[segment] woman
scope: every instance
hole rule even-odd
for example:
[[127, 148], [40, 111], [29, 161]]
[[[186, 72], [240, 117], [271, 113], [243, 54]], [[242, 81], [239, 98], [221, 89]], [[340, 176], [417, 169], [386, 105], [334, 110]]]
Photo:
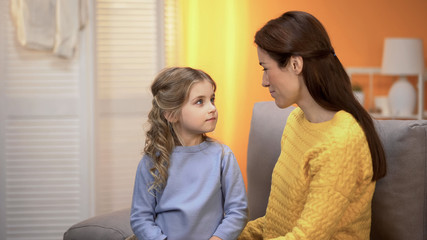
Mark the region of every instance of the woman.
[[325, 29], [317, 19], [308, 13], [292, 11], [270, 21], [255, 34], [255, 42], [257, 46], [259, 63], [264, 69], [262, 85], [268, 88], [277, 105], [282, 109], [294, 104], [299, 105], [289, 116], [282, 138], [281, 145], [282, 151], [273, 172], [271, 190], [265, 216], [248, 223], [238, 239], [369, 239], [371, 220], [371, 202], [375, 187], [375, 182], [386, 174], [385, 154], [371, 118], [353, 95], [349, 78], [335, 53]]

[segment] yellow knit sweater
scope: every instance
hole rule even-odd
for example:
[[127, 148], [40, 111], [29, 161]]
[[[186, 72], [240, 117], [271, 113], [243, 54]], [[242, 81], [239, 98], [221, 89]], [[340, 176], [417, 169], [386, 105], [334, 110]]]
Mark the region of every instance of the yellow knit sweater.
[[369, 239], [371, 220], [371, 202], [376, 183], [371, 181], [372, 175], [372, 162], [369, 148], [363, 131], [351, 114], [344, 111], [337, 112], [331, 121], [320, 123], [310, 123], [305, 119], [304, 114], [300, 108], [296, 108], [289, 116], [281, 141], [282, 151], [273, 172], [271, 190], [267, 208], [265, 216], [249, 222], [238, 239], [275, 239], [279, 240], [304, 239]]

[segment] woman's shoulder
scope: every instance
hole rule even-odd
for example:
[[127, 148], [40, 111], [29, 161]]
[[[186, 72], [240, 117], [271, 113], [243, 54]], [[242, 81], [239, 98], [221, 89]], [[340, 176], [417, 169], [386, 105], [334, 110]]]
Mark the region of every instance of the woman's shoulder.
[[342, 125], [346, 125], [350, 126], [356, 124], [357, 124], [357, 120], [355, 119], [353, 115], [346, 111], [342, 110], [341, 110], [336, 113], [334, 118], [335, 122]]
[[297, 107], [291, 111], [288, 117], [288, 122], [291, 119], [296, 120], [304, 118], [304, 113], [300, 107]]
[[345, 153], [349, 154], [359, 150], [360, 153], [364, 152], [369, 151], [368, 143], [364, 132], [362, 128], [356, 120], [351, 114], [344, 111], [340, 111], [336, 113], [332, 128], [327, 132], [327, 140], [320, 144], [319, 143], [319, 148], [333, 153], [331, 154], [339, 155], [339, 153]]
[[[322, 165], [334, 159], [339, 161], [330, 166], [340, 166], [340, 164], [351, 164], [354, 166], [360, 165], [365, 160], [369, 162], [369, 146], [363, 130], [358, 123], [352, 116], [352, 115], [343, 111], [337, 112], [339, 121], [335, 121], [332, 128], [325, 133], [324, 141], [320, 142], [314, 146], [310, 150], [306, 152], [308, 159], [317, 159], [309, 165]], [[355, 161], [341, 161], [343, 158], [348, 159], [352, 159]]]
[[341, 111], [337, 112], [335, 117], [334, 120], [334, 126], [336, 130], [337, 135], [343, 137], [341, 138], [358, 137], [364, 137], [364, 132], [362, 128], [355, 118], [354, 119], [353, 115], [345, 111], [341, 110]]

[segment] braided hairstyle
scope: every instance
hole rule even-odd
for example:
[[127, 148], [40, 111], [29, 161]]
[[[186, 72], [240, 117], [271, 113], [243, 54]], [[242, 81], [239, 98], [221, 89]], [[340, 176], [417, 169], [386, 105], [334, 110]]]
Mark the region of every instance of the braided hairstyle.
[[[165, 114], [169, 114], [170, 117], [175, 118], [179, 117], [182, 107], [188, 99], [190, 90], [193, 84], [202, 81], [207, 81], [211, 83], [215, 92], [216, 88], [216, 84], [208, 74], [201, 70], [185, 67], [171, 67], [163, 70], [157, 75], [151, 86], [151, 91], [153, 96], [152, 107], [148, 115], [148, 120], [149, 128], [146, 134], [144, 153], [150, 157], [153, 162], [153, 166], [150, 170], [151, 175], [154, 177], [154, 181], [148, 190], [149, 192], [162, 191], [166, 184], [168, 176], [168, 169], [170, 161], [170, 156], [175, 146], [180, 145], [178, 138], [171, 123], [166, 119]], [[202, 137], [206, 140], [206, 134]]]

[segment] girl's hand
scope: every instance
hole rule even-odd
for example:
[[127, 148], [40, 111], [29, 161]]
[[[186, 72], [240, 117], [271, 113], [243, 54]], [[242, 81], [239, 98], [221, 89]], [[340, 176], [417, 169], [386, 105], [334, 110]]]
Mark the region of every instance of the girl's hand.
[[222, 240], [222, 239], [216, 236], [212, 236], [209, 240]]

